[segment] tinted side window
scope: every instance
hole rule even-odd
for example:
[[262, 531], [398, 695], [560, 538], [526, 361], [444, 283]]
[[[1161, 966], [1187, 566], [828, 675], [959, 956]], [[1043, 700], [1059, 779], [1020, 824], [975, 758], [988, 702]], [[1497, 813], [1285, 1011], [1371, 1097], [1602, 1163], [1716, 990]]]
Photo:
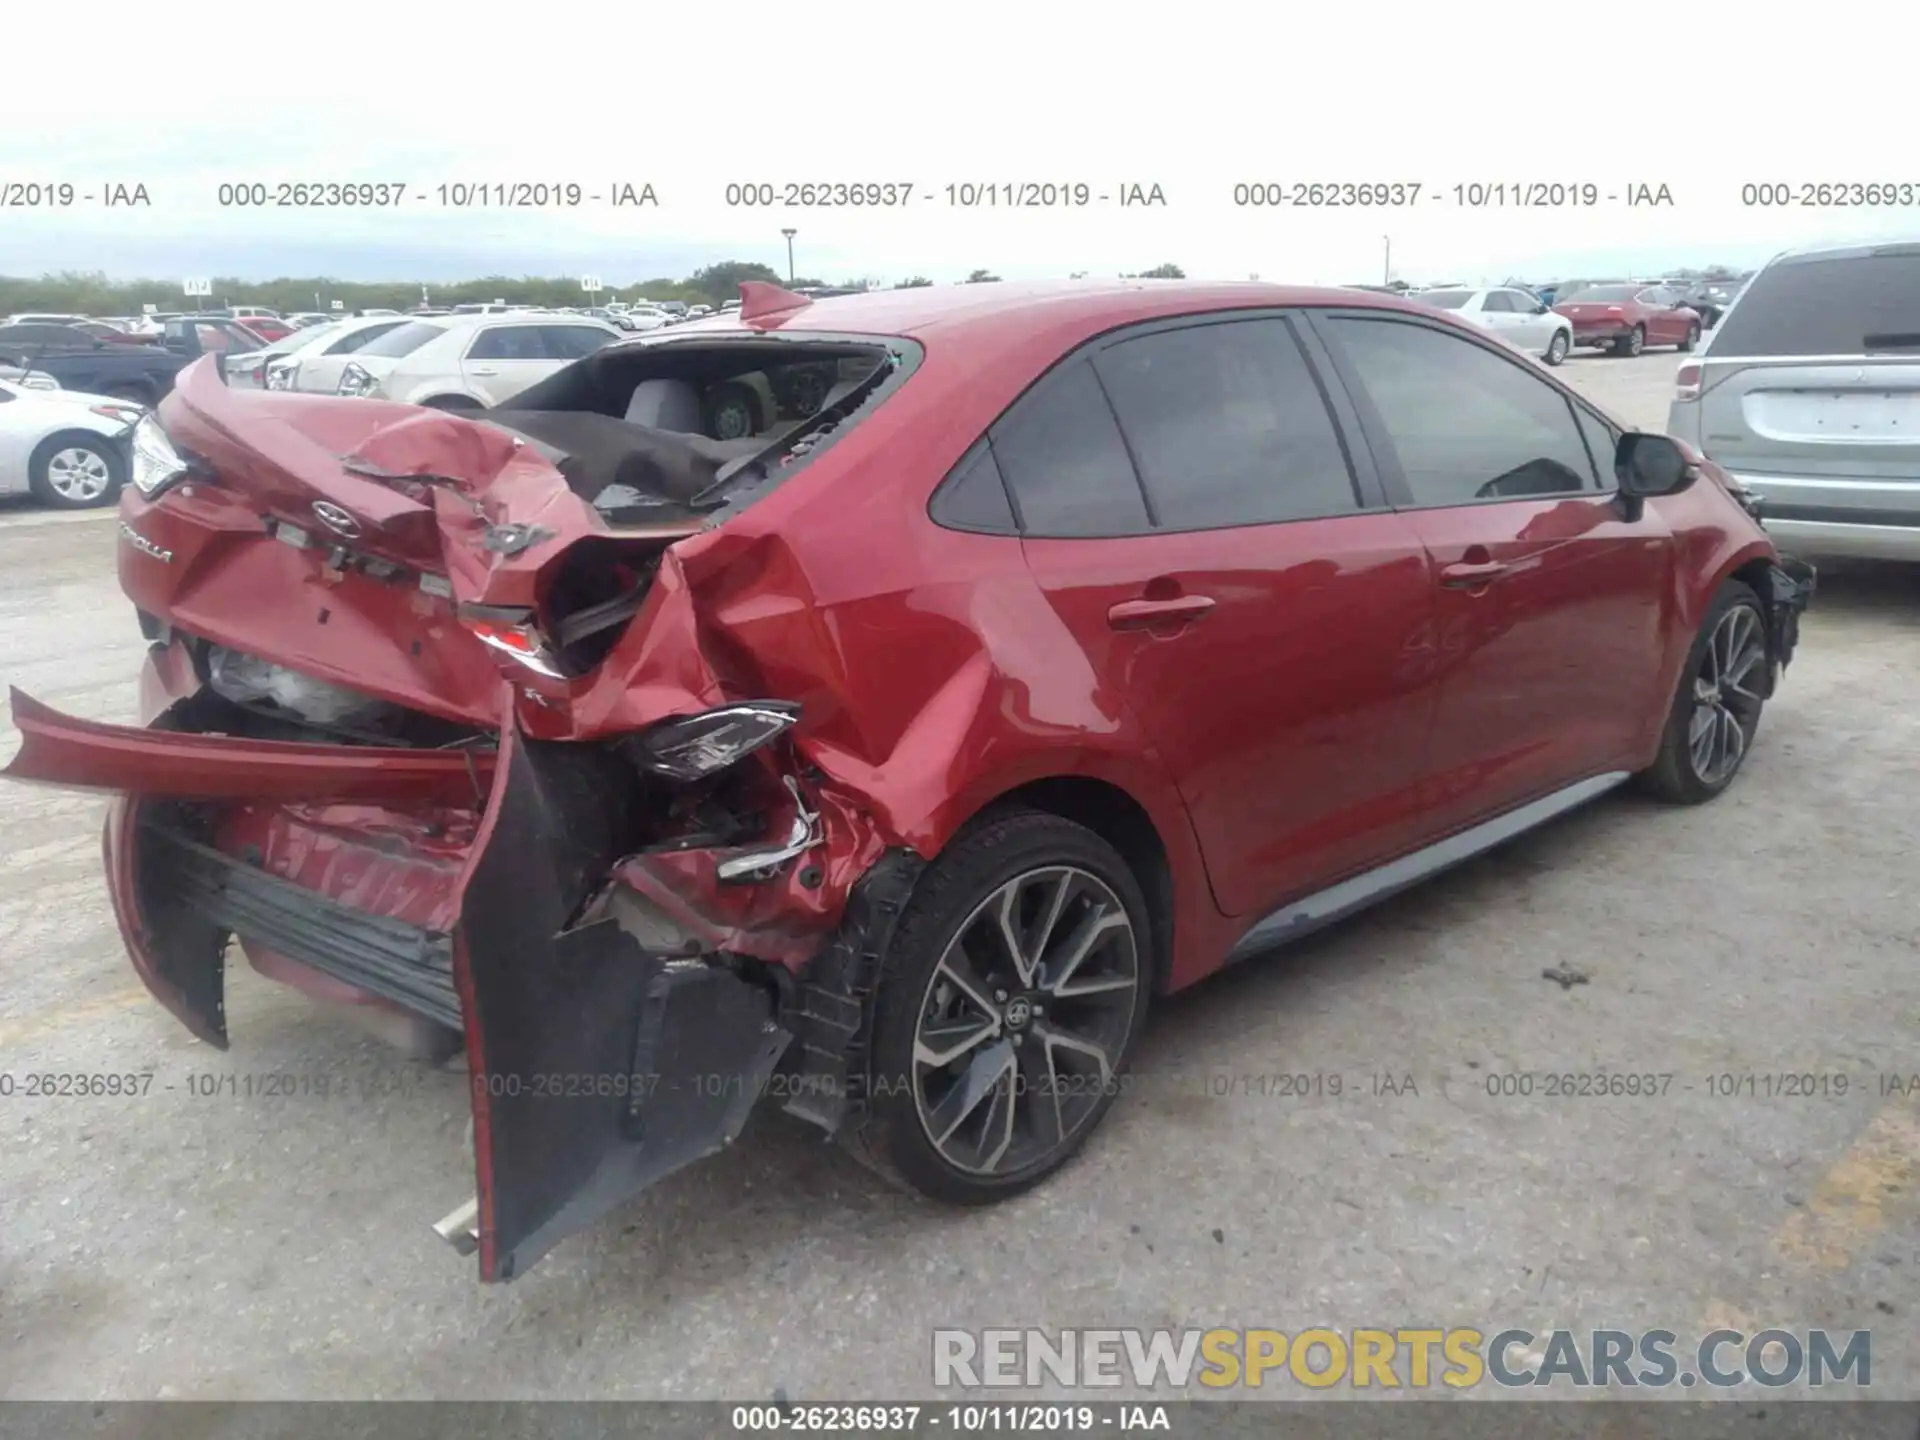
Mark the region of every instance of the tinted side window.
[[1330, 323], [1348, 361], [1378, 414], [1415, 505], [1432, 507], [1594, 490], [1593, 468], [1568, 400], [1543, 380], [1477, 344], [1421, 326], [1386, 320], [1339, 318]]
[[1194, 325], [1126, 340], [1102, 350], [1094, 361], [1160, 526], [1177, 530], [1259, 524], [1348, 513], [1358, 509], [1352, 475], [1325, 403], [1290, 328], [1282, 320], [1266, 319]]
[[930, 513], [936, 523], [953, 529], [1000, 534], [1014, 534], [1018, 528], [1007, 492], [990, 443], [983, 438], [966, 455], [934, 496]]
[[1533, 296], [1520, 292], [1510, 290], [1502, 292], [1510, 311], [1523, 314], [1533, 314], [1539, 307], [1539, 301]]
[[1480, 307], [1483, 312], [1507, 313], [1514, 309], [1506, 291], [1492, 291], [1484, 296]]
[[474, 360], [538, 360], [551, 358], [538, 326], [508, 326], [491, 327], [477, 335], [467, 353], [467, 358]]
[[551, 358], [580, 358], [592, 354], [615, 337], [594, 327], [582, 326], [549, 326], [540, 328], [547, 354]]
[[1111, 409], [1089, 362], [1077, 358], [1056, 369], [1018, 401], [991, 430], [992, 447], [1027, 534], [1079, 536], [1134, 534], [1151, 528], [1143, 496]]
[[1712, 351], [1718, 355], [1764, 357], [1775, 356], [1856, 355], [1878, 351], [1911, 354], [1920, 342], [1920, 246], [1899, 245], [1866, 254], [1783, 259], [1767, 266], [1743, 288], [1731, 287], [1739, 299], [1714, 332]]

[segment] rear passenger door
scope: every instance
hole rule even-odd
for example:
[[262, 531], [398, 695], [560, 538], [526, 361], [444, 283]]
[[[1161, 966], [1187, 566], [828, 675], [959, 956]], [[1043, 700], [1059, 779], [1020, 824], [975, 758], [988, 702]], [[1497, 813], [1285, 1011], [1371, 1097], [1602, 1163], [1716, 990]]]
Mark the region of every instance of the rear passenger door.
[[991, 430], [991, 449], [1014, 502], [1032, 575], [1105, 681], [1119, 690], [1168, 765], [1188, 806], [1219, 907], [1230, 915], [1253, 914], [1408, 848], [1419, 824], [1414, 800], [1426, 767], [1433, 591], [1427, 558], [1409, 524], [1386, 508], [1369, 467], [1354, 456], [1297, 328], [1283, 315], [1196, 318], [1121, 332], [1093, 343], [1046, 374]]
[[1474, 339], [1406, 314], [1319, 311], [1313, 323], [1332, 350], [1388, 494], [1425, 545], [1436, 568], [1440, 673], [1432, 749], [1432, 822], [1443, 832], [1635, 760], [1650, 715], [1665, 709], [1656, 689], [1663, 650], [1660, 620], [1673, 569], [1673, 536], [1652, 506], [1630, 521], [1615, 497], [1611, 458], [1617, 437], [1605, 421], [1547, 379], [1539, 368]]
[[548, 352], [543, 326], [531, 323], [501, 323], [482, 328], [471, 339], [462, 362], [462, 376], [468, 388], [489, 406], [499, 405], [559, 368]]

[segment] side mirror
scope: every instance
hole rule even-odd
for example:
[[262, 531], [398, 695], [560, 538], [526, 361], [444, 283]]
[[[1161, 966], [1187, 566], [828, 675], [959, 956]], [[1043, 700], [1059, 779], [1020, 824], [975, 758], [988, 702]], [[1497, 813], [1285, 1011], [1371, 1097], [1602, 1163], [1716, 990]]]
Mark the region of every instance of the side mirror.
[[1630, 432], [1620, 437], [1615, 454], [1615, 473], [1622, 496], [1635, 500], [1677, 493], [1687, 487], [1695, 477], [1692, 461], [1680, 445], [1668, 436], [1645, 432]]
[[1539, 302], [1532, 313], [1539, 315], [1547, 314], [1551, 312], [1551, 306], [1545, 302]]

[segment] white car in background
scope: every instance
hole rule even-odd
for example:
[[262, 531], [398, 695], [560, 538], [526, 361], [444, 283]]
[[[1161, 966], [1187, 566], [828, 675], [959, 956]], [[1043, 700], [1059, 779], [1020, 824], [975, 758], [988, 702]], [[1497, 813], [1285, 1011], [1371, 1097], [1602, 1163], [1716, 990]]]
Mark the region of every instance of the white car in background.
[[236, 389], [268, 389], [268, 378], [273, 366], [297, 352], [321, 342], [336, 326], [329, 324], [325, 326], [293, 330], [287, 335], [256, 350], [228, 356], [225, 366], [225, 377], [229, 386]]
[[505, 315], [458, 315], [413, 321], [367, 345], [346, 366], [336, 393], [462, 411], [500, 405], [577, 359], [583, 358], [622, 336], [622, 331], [605, 321], [556, 313], [522, 312]]
[[1510, 287], [1479, 289], [1449, 288], [1425, 289], [1411, 294], [1406, 298], [1452, 312], [1458, 316], [1489, 331], [1517, 349], [1540, 358], [1551, 367], [1564, 362], [1573, 345], [1572, 322], [1528, 292]]
[[645, 307], [634, 307], [610, 316], [611, 322], [623, 330], [636, 333], [649, 331], [664, 327], [672, 322], [673, 317], [665, 312]]
[[263, 388], [336, 395], [347, 366], [363, 348], [411, 323], [405, 316], [371, 315], [341, 320], [320, 331], [296, 331], [288, 340], [303, 339], [307, 342], [283, 353], [268, 362]]
[[128, 473], [126, 438], [145, 410], [125, 400], [71, 391], [31, 389], [0, 380], [0, 495], [27, 491], [48, 505], [69, 510], [102, 506], [115, 502]]

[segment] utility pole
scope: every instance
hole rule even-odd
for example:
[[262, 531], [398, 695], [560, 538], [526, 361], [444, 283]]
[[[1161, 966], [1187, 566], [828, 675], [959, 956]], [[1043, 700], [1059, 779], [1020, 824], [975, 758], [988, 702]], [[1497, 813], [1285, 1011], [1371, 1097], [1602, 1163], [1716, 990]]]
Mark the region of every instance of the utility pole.
[[781, 232], [786, 239], [788, 256], [789, 282], [791, 286], [795, 281], [795, 273], [793, 241], [797, 233], [796, 228], [783, 228]]
[[1391, 260], [1391, 236], [1383, 237], [1385, 249], [1385, 254], [1383, 266], [1383, 285], [1390, 284], [1392, 279]]

